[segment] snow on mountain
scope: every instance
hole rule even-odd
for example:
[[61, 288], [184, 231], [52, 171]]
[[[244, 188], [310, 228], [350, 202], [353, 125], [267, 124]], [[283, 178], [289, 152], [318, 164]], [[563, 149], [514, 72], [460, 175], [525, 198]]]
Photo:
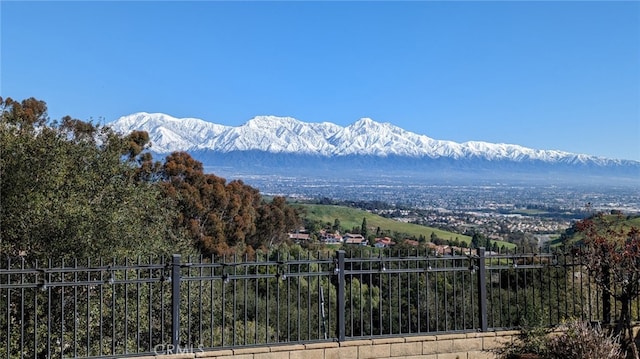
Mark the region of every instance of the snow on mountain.
[[123, 117], [109, 124], [117, 132], [128, 133], [134, 130], [143, 130], [149, 132], [153, 151], [159, 153], [167, 153], [178, 151], [208, 150], [225, 153], [237, 151], [260, 151], [287, 154], [302, 154], [326, 156], [340, 156], [361, 155], [381, 157], [396, 156], [416, 158], [432, 158], [503, 160], [518, 162], [537, 161], [568, 164], [594, 164], [598, 165], [628, 163], [638, 164], [633, 161], [612, 160], [599, 157], [553, 150], [538, 150], [511, 144], [498, 144], [476, 141], [458, 143], [451, 141], [437, 140], [407, 131], [389, 123], [380, 123], [368, 118], [363, 118], [348, 126], [344, 127], [329, 122], [317, 123], [306, 123], [290, 117], [258, 116], [237, 127], [225, 126], [193, 118], [178, 119], [165, 114], [141, 112]]
[[208, 141], [206, 148], [222, 152], [257, 150], [278, 153], [303, 153], [307, 154], [320, 153], [328, 153], [329, 149], [325, 137], [337, 131], [339, 126], [331, 124], [308, 124], [290, 117], [258, 116], [248, 121], [241, 126], [228, 129], [215, 138]]
[[162, 113], [151, 113], [141, 112], [119, 118], [119, 119], [109, 124], [114, 131], [122, 133], [129, 133], [135, 130], [145, 131], [149, 133], [153, 151], [159, 153], [169, 153], [175, 151], [199, 147], [198, 145], [218, 136], [230, 127], [208, 122], [194, 118], [183, 118], [179, 119]]

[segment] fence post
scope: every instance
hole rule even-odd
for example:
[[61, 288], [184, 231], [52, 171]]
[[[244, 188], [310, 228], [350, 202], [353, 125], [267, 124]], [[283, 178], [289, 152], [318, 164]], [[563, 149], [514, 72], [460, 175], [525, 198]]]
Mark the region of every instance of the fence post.
[[477, 282], [478, 286], [478, 298], [479, 320], [479, 330], [483, 332], [488, 331], [487, 300], [486, 271], [485, 250], [484, 246], [477, 249], [478, 259]]
[[339, 342], [345, 341], [345, 250], [337, 250], [337, 261], [335, 271], [338, 277], [337, 296], [337, 338]]
[[179, 316], [180, 312], [180, 287], [181, 275], [180, 271], [181, 267], [181, 254], [172, 254], [172, 266], [171, 275], [172, 291], [171, 293], [172, 297], [171, 301], [172, 311], [171, 310], [172, 318], [172, 323], [171, 332], [172, 338], [171, 343], [175, 351], [178, 349], [180, 344], [179, 336], [180, 326], [180, 320]]
[[[603, 315], [602, 319], [604, 324], [608, 326], [611, 322], [611, 298], [610, 293], [606, 290], [602, 290], [602, 303]], [[603, 273], [603, 287], [609, 289], [611, 285], [611, 278], [609, 266], [604, 265], [602, 269]]]

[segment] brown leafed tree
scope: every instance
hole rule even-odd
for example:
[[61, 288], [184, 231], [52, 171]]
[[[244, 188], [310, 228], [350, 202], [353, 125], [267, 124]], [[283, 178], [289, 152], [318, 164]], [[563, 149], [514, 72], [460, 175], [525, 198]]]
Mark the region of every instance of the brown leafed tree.
[[257, 213], [257, 209], [261, 201], [261, 197], [257, 189], [246, 185], [241, 181], [237, 180], [229, 183], [226, 187], [229, 199], [226, 214], [228, 224], [227, 229], [227, 242], [230, 246], [234, 246], [240, 242], [244, 242], [256, 232]]
[[259, 217], [255, 235], [249, 240], [249, 244], [255, 249], [286, 241], [288, 237], [287, 233], [296, 229], [300, 226], [302, 222], [300, 218], [300, 214], [292, 207], [288, 205], [285, 198], [280, 196], [275, 196], [271, 203], [264, 203], [259, 207], [258, 212]]
[[622, 338], [624, 343], [627, 343], [632, 354], [637, 359], [638, 351], [634, 341], [631, 323], [631, 303], [640, 296], [640, 231], [636, 227], [626, 225], [625, 218], [621, 214], [611, 215], [598, 214], [575, 224], [577, 231], [584, 235], [584, 248], [581, 253], [588, 269], [595, 279], [601, 289], [620, 303], [620, 311], [615, 330]]
[[203, 172], [202, 164], [185, 152], [175, 152], [167, 157], [162, 170], [163, 176], [161, 184], [165, 192], [176, 204], [179, 214], [176, 225], [185, 228], [203, 254], [221, 254], [228, 253], [236, 248], [246, 248], [246, 244], [256, 250], [275, 238], [279, 240], [286, 238], [287, 231], [296, 227], [300, 222], [297, 213], [280, 197], [276, 197], [272, 203], [264, 203], [258, 190], [237, 180], [227, 183], [225, 179]]
[[166, 159], [162, 169], [163, 181], [161, 185], [166, 196], [173, 200], [179, 213], [176, 219], [176, 226], [185, 228], [200, 250], [205, 253], [214, 253], [220, 244], [225, 242], [223, 226], [219, 208], [221, 203], [225, 203], [224, 179], [205, 175], [201, 164], [185, 152], [176, 152], [169, 155]]

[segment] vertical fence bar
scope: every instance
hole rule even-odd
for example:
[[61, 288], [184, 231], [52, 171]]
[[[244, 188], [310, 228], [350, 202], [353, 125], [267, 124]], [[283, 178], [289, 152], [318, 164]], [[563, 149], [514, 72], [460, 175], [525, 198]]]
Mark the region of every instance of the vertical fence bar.
[[[9, 284], [10, 284], [10, 274], [6, 274], [6, 282], [7, 286], [5, 295], [7, 299], [6, 304], [6, 331], [7, 335], [6, 340], [6, 357], [9, 358], [11, 354], [10, 347], [11, 349], [11, 325], [10, 327], [11, 319], [11, 292]], [[10, 264], [11, 259], [7, 257], [7, 262], [6, 260], [7, 265], [6, 269], [9, 270], [11, 269]]]
[[339, 342], [345, 341], [345, 251], [340, 249], [337, 253], [337, 266], [336, 270], [338, 278], [337, 297], [337, 338]]
[[[186, 325], [188, 329], [186, 335], [187, 339], [186, 344], [191, 346], [192, 342], [192, 297], [191, 299], [192, 285], [193, 281], [187, 281], [186, 283], [187, 299]], [[191, 256], [187, 256], [187, 260], [190, 264], [192, 261]], [[191, 277], [191, 270], [189, 269], [186, 271], [188, 272], [187, 277]], [[172, 303], [172, 309], [173, 307], [173, 301]]]
[[[51, 290], [51, 286], [46, 287], [47, 297], [47, 331], [46, 340], [47, 354], [52, 352], [51, 344], [52, 338], [51, 330], [52, 322], [51, 316], [52, 318], [51, 300], [52, 302]], [[47, 272], [47, 278], [45, 283], [52, 283], [52, 277], [50, 272]], [[52, 267], [52, 261], [50, 257], [48, 260], [48, 269], [50, 270]], [[102, 304], [100, 307], [102, 308]]]
[[[141, 258], [139, 255], [137, 258], [137, 264], [138, 268], [135, 273], [136, 273], [136, 327], [138, 331], [138, 335], [136, 335], [136, 352], [140, 352], [141, 345], [140, 344], [140, 340], [142, 335], [141, 324], [140, 296], [141, 288], [140, 280], [141, 278]], [[149, 325], [150, 328], [150, 322]]]
[[487, 298], [486, 275], [486, 269], [485, 248], [480, 246], [477, 250], [478, 256], [478, 268], [477, 272], [478, 290], [478, 298], [479, 320], [479, 329], [484, 332], [488, 330], [487, 311]]
[[175, 253], [172, 257], [172, 269], [171, 273], [172, 293], [171, 303], [172, 309], [172, 343], [174, 350], [178, 348], [180, 344], [179, 338], [180, 324], [180, 320], [179, 316], [180, 310], [180, 269], [181, 255]]
[[[602, 290], [602, 306], [603, 312], [602, 319], [604, 324], [607, 325], [611, 323], [611, 300], [610, 293], [606, 290]], [[609, 289], [611, 285], [609, 269], [608, 265], [602, 268], [603, 272], [603, 287]]]
[[[20, 315], [20, 333], [21, 331], [20, 338], [20, 344], [21, 358], [25, 357], [24, 356], [25, 348], [24, 336], [25, 338], [25, 320], [24, 322], [25, 314], [25, 290], [23, 286], [20, 291], [20, 297], [21, 301], [20, 310], [21, 314]], [[25, 281], [24, 280], [24, 268], [25, 270], [24, 261], [24, 257], [21, 257], [21, 264], [20, 285], [24, 285]]]
[[[117, 334], [116, 333], [116, 295], [115, 284], [113, 283], [114, 277], [114, 269], [112, 269], [109, 274], [109, 278], [106, 282], [110, 284], [111, 296], [111, 313], [110, 311], [111, 317], [111, 355], [115, 355], [116, 349], [116, 342], [117, 344], [116, 338]], [[114, 256], [112, 259], [112, 268], [115, 268], [117, 265], [117, 260]]]
[[74, 306], [73, 313], [73, 322], [74, 326], [73, 331], [73, 356], [78, 358], [78, 321], [79, 323], [78, 316], [78, 299], [77, 301], [78, 293], [78, 270], [77, 259], [74, 258], [74, 276], [73, 283], [74, 281], [73, 290], [73, 295], [74, 299], [73, 308]]
[[[38, 345], [38, 332], [37, 328], [39, 327], [38, 308], [38, 294], [36, 289], [33, 296], [34, 300], [34, 314], [33, 312], [34, 318], [33, 324], [34, 326], [34, 333], [33, 339], [34, 345], [34, 352], [37, 351]], [[35, 261], [34, 269], [39, 270], [39, 263], [37, 259]], [[38, 274], [36, 274], [35, 280], [39, 283]], [[7, 338], [8, 342], [9, 338]], [[44, 282], [44, 277], [43, 280]]]

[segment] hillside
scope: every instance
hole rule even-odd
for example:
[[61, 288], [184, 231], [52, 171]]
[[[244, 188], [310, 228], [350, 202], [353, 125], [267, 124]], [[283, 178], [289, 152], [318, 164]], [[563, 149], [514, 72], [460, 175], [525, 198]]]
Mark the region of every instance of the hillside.
[[[640, 228], [640, 216], [627, 216], [623, 215], [609, 214], [610, 215], [605, 215], [600, 218], [596, 216], [593, 218], [596, 224], [603, 227], [612, 225], [611, 229], [617, 232], [625, 231], [626, 232], [633, 227]], [[584, 238], [584, 234], [577, 230], [575, 225], [572, 227], [567, 229], [564, 234], [557, 239], [551, 242], [551, 246], [570, 245], [579, 244]]]
[[[384, 231], [388, 231], [408, 234], [406, 235], [418, 237], [422, 235], [428, 240], [433, 232], [440, 238], [446, 240], [453, 240], [457, 239], [469, 244], [471, 240], [470, 236], [460, 234], [441, 230], [440, 229], [402, 222], [387, 218], [359, 209], [344, 206], [311, 204], [302, 204], [298, 203], [292, 205], [302, 207], [305, 212], [305, 217], [311, 220], [316, 220], [325, 223], [334, 223], [335, 219], [339, 219], [341, 226], [347, 228], [360, 227], [364, 217], [371, 232], [375, 233], [377, 227]], [[513, 244], [505, 242], [499, 242], [500, 247], [504, 244], [507, 248], [515, 248]]]

